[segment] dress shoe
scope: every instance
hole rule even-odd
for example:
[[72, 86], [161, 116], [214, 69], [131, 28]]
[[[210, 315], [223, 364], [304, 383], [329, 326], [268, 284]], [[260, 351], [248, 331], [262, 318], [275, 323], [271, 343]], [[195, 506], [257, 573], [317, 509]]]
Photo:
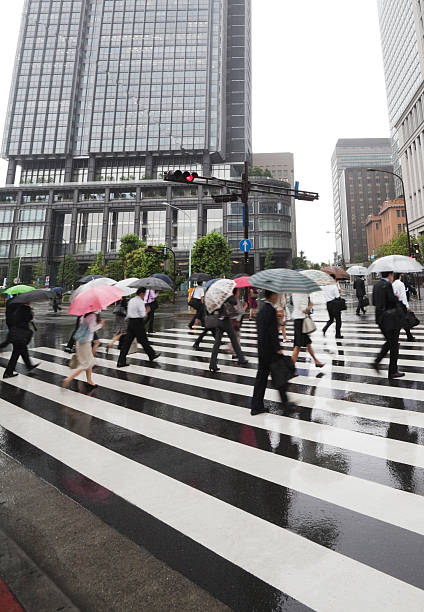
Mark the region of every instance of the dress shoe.
[[249, 364], [249, 362], [247, 359], [243, 361], [239, 361], [238, 364], [238, 365], [243, 366], [245, 366]]
[[220, 369], [219, 368], [215, 366], [216, 367], [209, 366], [209, 371], [213, 373], [216, 373], [220, 371]]
[[315, 363], [315, 366], [318, 368], [323, 368], [325, 365], [325, 363]]
[[395, 379], [401, 378], [405, 376], [405, 373], [397, 371], [393, 374], [389, 376], [389, 381], [391, 381]]
[[416, 340], [416, 338], [412, 336], [411, 336], [407, 338], [407, 341], [410, 342], [415, 342]]
[[33, 371], [35, 369], [39, 367], [40, 363], [36, 363], [36, 364], [31, 365], [27, 370], [28, 373]]
[[160, 357], [161, 353], [157, 352], [150, 358], [149, 357], [150, 362], [153, 362], [154, 361]]
[[195, 351], [199, 351], [200, 350], [200, 346], [198, 344], [194, 343], [192, 347]]
[[335, 338], [338, 339], [342, 339], [345, 337], [341, 335], [336, 335]]
[[65, 347], [64, 352], [68, 353], [70, 354], [74, 352], [74, 349], [67, 347]]
[[237, 359], [237, 355], [233, 354], [231, 356], [232, 361], [233, 360]]
[[251, 409], [251, 416], [255, 416], [260, 414], [267, 413], [268, 411], [264, 406], [263, 408]]
[[373, 364], [373, 368], [379, 375], [380, 373], [380, 363], [376, 361], [374, 361]]
[[128, 363], [122, 363], [124, 364], [118, 363], [116, 367], [118, 368], [122, 368], [130, 366], [129, 365]]
[[16, 372], [14, 372], [10, 374], [5, 374], [3, 375], [3, 379], [7, 379], [12, 378], [18, 376], [18, 373]]

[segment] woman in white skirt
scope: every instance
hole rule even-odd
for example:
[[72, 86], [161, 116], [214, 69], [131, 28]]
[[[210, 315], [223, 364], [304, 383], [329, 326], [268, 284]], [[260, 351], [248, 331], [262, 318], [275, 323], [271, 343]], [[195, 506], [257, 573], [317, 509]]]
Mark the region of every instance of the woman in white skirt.
[[303, 333], [303, 322], [305, 318], [310, 312], [313, 306], [309, 298], [306, 294], [292, 294], [293, 307], [292, 317], [294, 322], [294, 348], [292, 358], [293, 363], [296, 364], [301, 347], [305, 347], [311, 356], [317, 368], [322, 368], [325, 364], [319, 361], [315, 355], [312, 346], [312, 340], [308, 334]]
[[92, 349], [92, 344], [95, 332], [104, 326], [104, 321], [99, 322], [96, 313], [88, 313], [81, 318], [78, 328], [75, 333], [76, 343], [76, 368], [69, 377], [65, 378], [62, 384], [64, 388], [68, 387], [71, 381], [78, 376], [84, 371], [86, 372], [87, 383], [92, 387], [96, 387], [92, 379], [92, 371], [95, 361]]

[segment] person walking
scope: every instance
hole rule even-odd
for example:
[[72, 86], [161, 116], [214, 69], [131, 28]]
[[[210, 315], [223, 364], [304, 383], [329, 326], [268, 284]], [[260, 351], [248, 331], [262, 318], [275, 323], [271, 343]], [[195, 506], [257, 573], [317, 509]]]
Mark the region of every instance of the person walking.
[[356, 315], [360, 317], [360, 310], [365, 316], [366, 312], [365, 307], [363, 301], [366, 294], [366, 290], [364, 278], [359, 276], [355, 278], [353, 287], [356, 292], [356, 296], [358, 300], [358, 303], [356, 311]]
[[62, 310], [61, 305], [60, 307], [61, 301], [61, 296], [58, 294], [56, 292], [52, 300], [52, 305], [54, 313], [57, 314], [57, 312]]
[[154, 323], [155, 313], [159, 306], [157, 299], [158, 295], [157, 291], [151, 290], [146, 290], [144, 301], [147, 307], [148, 305], [150, 309], [148, 313], [145, 325], [148, 331], [148, 333], [153, 334], [154, 332]]
[[293, 364], [296, 364], [298, 359], [301, 347], [305, 347], [312, 358], [317, 368], [322, 368], [325, 364], [318, 360], [312, 348], [312, 341], [309, 335], [303, 332], [303, 323], [305, 319], [310, 313], [313, 307], [313, 305], [309, 297], [305, 294], [292, 294], [293, 308], [292, 317], [294, 321], [294, 348], [292, 356]]
[[407, 297], [406, 287], [403, 281], [403, 274], [395, 274], [395, 279], [392, 285], [393, 291], [395, 295], [398, 299], [401, 304], [403, 311], [404, 311], [405, 319], [403, 327], [406, 333], [407, 337], [407, 341], [412, 342], [416, 341], [414, 337], [411, 332], [411, 328], [407, 321], [407, 314], [410, 309], [409, 303]]
[[115, 317], [113, 332], [113, 337], [111, 341], [107, 344], [106, 351], [107, 352], [113, 347], [115, 343], [121, 339], [127, 332], [127, 323], [126, 319], [127, 315], [128, 299], [124, 296], [114, 309], [113, 313]]
[[237, 339], [237, 336], [234, 328], [232, 324], [232, 318], [237, 316], [237, 301], [234, 295], [231, 295], [224, 303], [218, 312], [218, 322], [215, 334], [215, 340], [212, 351], [209, 369], [211, 372], [215, 373], [220, 371], [217, 365], [217, 359], [222, 337], [225, 331], [229, 337], [238, 360], [238, 365], [246, 365], [249, 363], [243, 352]]
[[202, 326], [205, 327], [205, 317], [204, 298], [205, 292], [203, 286], [203, 282], [199, 281], [197, 285], [192, 294], [189, 305], [196, 310], [196, 311], [191, 321], [188, 325], [189, 328], [192, 329], [196, 321], [199, 320]]
[[255, 317], [257, 313], [257, 309], [258, 305], [257, 306], [258, 293], [256, 289], [252, 287], [252, 288], [249, 289], [248, 294], [249, 317], [249, 320], [251, 320]]
[[[245, 308], [242, 304], [240, 300], [240, 289], [236, 287], [233, 291], [233, 295], [237, 303], [234, 306], [234, 314], [230, 317], [232, 325], [233, 326], [238, 343], [241, 344], [240, 338], [241, 336], [241, 331], [242, 319], [245, 312]], [[225, 351], [232, 355], [233, 360], [237, 358], [234, 348], [231, 342], [225, 346], [224, 351]]]
[[374, 369], [379, 373], [381, 361], [387, 354], [390, 350], [390, 361], [388, 375], [389, 381], [405, 376], [405, 373], [399, 372], [397, 363], [399, 354], [399, 335], [402, 324], [401, 319], [402, 311], [399, 306], [399, 302], [394, 293], [392, 285], [394, 278], [394, 272], [382, 272], [381, 278], [374, 287], [373, 292], [373, 303], [375, 307], [375, 314], [376, 322], [386, 340], [373, 364]]
[[126, 359], [134, 337], [142, 346], [150, 360], [152, 362], [160, 356], [160, 353], [155, 352], [150, 343], [147, 337], [144, 321], [147, 313], [146, 306], [144, 301], [146, 289], [142, 288], [137, 290], [135, 297], [128, 302], [127, 317], [128, 332], [122, 342], [122, 346], [118, 360], [117, 368], [127, 367]]
[[93, 344], [96, 331], [100, 329], [104, 326], [104, 321], [100, 319], [96, 313], [92, 312], [81, 317], [80, 322], [75, 334], [76, 355], [71, 360], [70, 364], [74, 361], [75, 367], [71, 375], [64, 379], [62, 383], [62, 388], [67, 388], [72, 380], [85, 371], [87, 382], [93, 388], [97, 387], [93, 381], [92, 376], [92, 370], [95, 363], [95, 358], [93, 352]]
[[275, 306], [277, 314], [278, 324], [283, 336], [283, 343], [288, 342], [287, 335], [286, 325], [288, 318], [287, 298], [286, 294], [279, 294], [278, 293], [279, 297]]
[[13, 348], [11, 356], [4, 373], [3, 378], [6, 379], [14, 377], [19, 374], [14, 371], [19, 357], [23, 359], [28, 373], [37, 368], [39, 364], [33, 364], [29, 356], [28, 349], [28, 345], [32, 338], [33, 332], [30, 328], [30, 324], [33, 325], [33, 312], [29, 305], [25, 304], [9, 304], [7, 315], [7, 323], [9, 331], [8, 339]]
[[[335, 322], [336, 326], [336, 338], [340, 339], [344, 338], [341, 334], [342, 321], [341, 316], [341, 309], [340, 290], [337, 284], [331, 284], [323, 287], [323, 292], [325, 297], [329, 319], [322, 331], [324, 336], [331, 325]], [[329, 274], [335, 281], [337, 277], [333, 274]]]
[[[280, 346], [278, 322], [277, 315], [275, 307], [279, 300], [279, 294], [271, 292], [266, 290], [264, 294], [265, 300], [264, 304], [256, 318], [258, 344], [258, 369], [255, 381], [251, 405], [251, 415], [255, 416], [259, 414], [267, 412], [264, 403], [264, 398], [272, 363], [278, 360], [283, 353], [282, 347]], [[282, 404], [287, 405], [288, 400], [287, 395], [287, 383], [278, 389]]]

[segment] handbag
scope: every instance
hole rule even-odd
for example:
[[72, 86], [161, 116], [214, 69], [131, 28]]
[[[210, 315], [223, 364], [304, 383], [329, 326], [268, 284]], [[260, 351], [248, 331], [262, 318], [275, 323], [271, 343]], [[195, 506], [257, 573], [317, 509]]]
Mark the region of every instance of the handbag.
[[215, 314], [207, 314], [205, 320], [205, 329], [209, 330], [210, 329], [215, 329], [218, 325], [218, 316]]
[[420, 321], [412, 310], [408, 310], [406, 317], [406, 321], [409, 328], [413, 328], [419, 325]]
[[367, 297], [366, 295], [362, 297], [362, 306], [364, 307], [368, 307], [370, 304], [368, 296]]
[[70, 369], [74, 370], [78, 369], [79, 363], [78, 358], [76, 354], [73, 354], [69, 362], [69, 365]]
[[315, 323], [311, 317], [310, 316], [306, 316], [302, 324], [302, 333], [307, 334], [309, 334], [315, 332], [317, 328]]
[[296, 376], [296, 370], [291, 358], [285, 355], [279, 355], [277, 359], [271, 362], [270, 366], [272, 382], [273, 386], [277, 389], [279, 389], [285, 385], [286, 385], [288, 381]]
[[347, 306], [345, 298], [339, 297], [337, 298], [336, 298], [331, 302], [336, 312], [339, 311], [343, 311], [347, 310]]

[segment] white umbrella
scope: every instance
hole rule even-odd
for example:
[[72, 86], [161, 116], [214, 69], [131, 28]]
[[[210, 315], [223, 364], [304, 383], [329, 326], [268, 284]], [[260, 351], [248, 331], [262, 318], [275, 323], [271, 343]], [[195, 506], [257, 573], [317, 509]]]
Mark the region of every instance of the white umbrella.
[[351, 276], [362, 276], [367, 274], [368, 269], [363, 266], [355, 265], [347, 269], [347, 273]]
[[131, 278], [124, 279], [122, 280], [117, 282], [116, 285], [119, 288], [130, 287], [131, 284], [139, 280], [138, 278], [133, 277]]
[[236, 285], [235, 281], [228, 279], [220, 279], [210, 286], [205, 295], [205, 305], [208, 312], [211, 313], [216, 310], [220, 309], [224, 302], [231, 296]]
[[422, 272], [423, 266], [414, 259], [406, 256], [398, 255], [391, 255], [377, 259], [367, 270], [367, 274], [384, 272], [407, 273], [413, 273]]
[[113, 279], [105, 277], [101, 277], [92, 280], [84, 284], [83, 284], [74, 291], [71, 297], [71, 302], [79, 295], [87, 290], [102, 286], [115, 286], [117, 282]]

